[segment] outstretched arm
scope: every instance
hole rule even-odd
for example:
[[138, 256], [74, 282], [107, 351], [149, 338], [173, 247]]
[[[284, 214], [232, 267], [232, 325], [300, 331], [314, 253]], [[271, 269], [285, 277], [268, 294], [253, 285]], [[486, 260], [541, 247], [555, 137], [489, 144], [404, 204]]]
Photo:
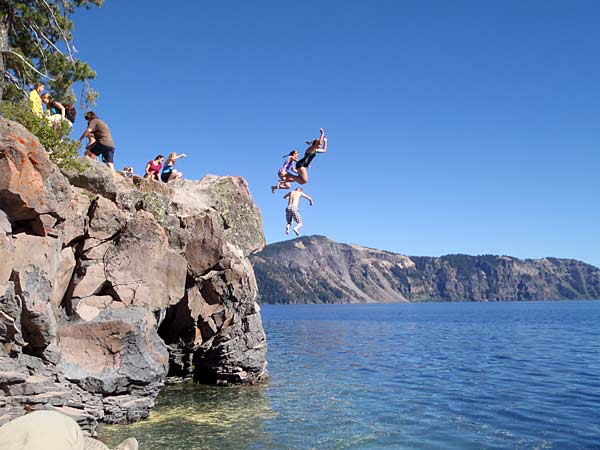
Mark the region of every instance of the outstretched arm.
[[66, 111], [65, 107], [60, 103], [57, 100], [56, 102], [55, 100], [54, 105], [60, 112], [63, 120], [64, 118], [65, 120], [65, 115]]
[[174, 160], [175, 160], [188, 156], [184, 153], [177, 155], [172, 158]]
[[312, 207], [313, 204], [313, 199], [309, 196], [307, 194], [301, 193], [301, 196], [307, 199]]
[[321, 127], [320, 132], [321, 134], [319, 140], [319, 148], [318, 148], [314, 150], [318, 153], [325, 153], [327, 150], [328, 141], [323, 129]]
[[325, 136], [324, 129], [322, 128], [320, 128], [319, 146], [320, 147], [322, 148], [324, 143]]
[[79, 139], [80, 144], [92, 131], [92, 130], [89, 126], [84, 132]]

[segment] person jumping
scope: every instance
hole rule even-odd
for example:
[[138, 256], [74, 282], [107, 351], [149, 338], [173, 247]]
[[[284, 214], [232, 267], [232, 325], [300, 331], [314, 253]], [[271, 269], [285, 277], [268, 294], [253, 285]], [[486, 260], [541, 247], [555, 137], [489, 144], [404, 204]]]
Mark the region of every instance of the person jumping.
[[292, 172], [296, 172], [297, 173], [294, 167], [295, 162], [297, 162], [299, 154], [297, 150], [293, 150], [285, 157], [287, 158], [284, 164], [278, 172], [278, 175], [280, 179], [276, 185], [271, 186], [271, 190], [273, 194], [277, 189], [289, 189], [291, 186], [289, 182], [293, 180], [288, 175], [293, 175]]
[[296, 223], [296, 225], [293, 229], [294, 233], [299, 237], [299, 230], [303, 225], [302, 219], [299, 211], [298, 206], [299, 202], [302, 197], [306, 198], [309, 202], [312, 207], [313, 203], [313, 199], [307, 195], [302, 192], [302, 188], [298, 187], [293, 191], [286, 194], [283, 198], [288, 200], [288, 204], [285, 211], [286, 213], [286, 220], [287, 224], [285, 229], [285, 233], [288, 234], [292, 224], [293, 219]]

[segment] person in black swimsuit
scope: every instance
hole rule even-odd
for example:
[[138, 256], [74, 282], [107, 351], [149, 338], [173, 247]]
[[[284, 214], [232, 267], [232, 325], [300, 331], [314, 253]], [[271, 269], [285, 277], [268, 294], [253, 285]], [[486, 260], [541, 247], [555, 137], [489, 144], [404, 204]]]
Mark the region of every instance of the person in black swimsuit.
[[297, 176], [287, 174], [292, 180], [302, 185], [308, 182], [308, 168], [310, 164], [315, 157], [317, 153], [325, 153], [327, 150], [327, 138], [325, 135], [323, 128], [320, 128], [320, 138], [316, 139], [311, 142], [306, 142], [310, 144], [306, 150], [304, 155], [296, 164]]

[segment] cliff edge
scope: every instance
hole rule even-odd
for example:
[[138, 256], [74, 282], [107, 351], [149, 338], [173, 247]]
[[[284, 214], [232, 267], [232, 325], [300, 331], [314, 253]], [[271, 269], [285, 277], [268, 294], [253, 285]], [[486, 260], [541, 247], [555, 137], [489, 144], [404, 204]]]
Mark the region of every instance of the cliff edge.
[[266, 378], [266, 339], [257, 302], [257, 284], [248, 256], [265, 245], [260, 211], [254, 204], [246, 182], [242, 178], [207, 176], [199, 181], [182, 180], [168, 185], [151, 180], [113, 176], [105, 165], [84, 159], [79, 169], [63, 173], [49, 159], [37, 139], [18, 123], [0, 119], [0, 314], [0, 425], [33, 409], [55, 409], [73, 417], [92, 435], [98, 420], [111, 423], [136, 421], [147, 416], [167, 375], [214, 383], [256, 383]]

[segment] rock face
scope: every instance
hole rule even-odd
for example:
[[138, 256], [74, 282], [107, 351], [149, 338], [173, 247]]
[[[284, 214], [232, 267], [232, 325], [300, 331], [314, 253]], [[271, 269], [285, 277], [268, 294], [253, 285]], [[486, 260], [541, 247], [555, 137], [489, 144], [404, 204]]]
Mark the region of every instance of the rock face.
[[57, 409], [76, 419], [91, 434], [99, 420], [111, 423], [135, 421], [147, 416], [168, 374], [213, 383], [256, 383], [266, 378], [266, 339], [257, 302], [257, 285], [248, 256], [264, 246], [261, 214], [254, 204], [243, 178], [208, 176], [199, 181], [180, 181], [167, 185], [153, 180], [114, 178], [104, 165], [84, 160], [82, 170], [62, 174], [49, 159], [37, 140], [18, 124], [0, 118], [0, 348], [0, 424], [34, 409]]
[[261, 252], [251, 257], [261, 293], [261, 301], [267, 303], [334, 303], [424, 301], [474, 301], [600, 299], [600, 269], [578, 261], [552, 258], [537, 260], [522, 260], [512, 257], [487, 255], [481, 256], [451, 255], [440, 257], [411, 257], [354, 245], [336, 243], [324, 237], [311, 236], [269, 245]]

